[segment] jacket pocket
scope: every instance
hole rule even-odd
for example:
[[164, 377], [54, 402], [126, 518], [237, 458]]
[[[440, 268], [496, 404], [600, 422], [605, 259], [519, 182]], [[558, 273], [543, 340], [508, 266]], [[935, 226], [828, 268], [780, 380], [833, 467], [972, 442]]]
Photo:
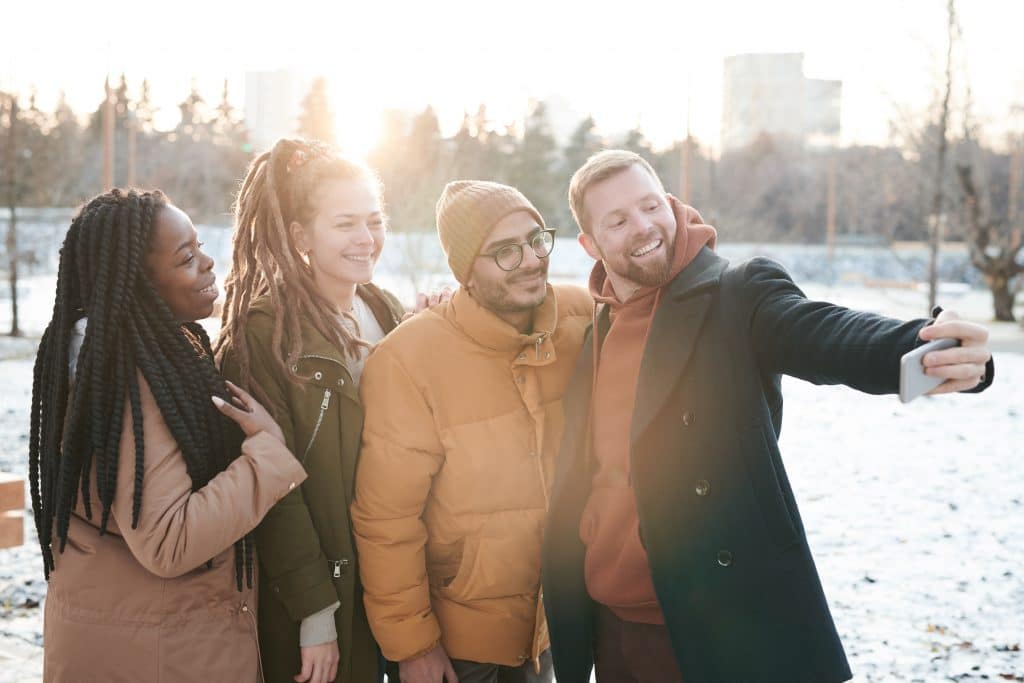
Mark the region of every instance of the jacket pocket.
[[437, 588], [448, 588], [459, 574], [464, 556], [464, 540], [460, 540], [450, 544], [432, 543], [428, 542], [428, 577], [430, 585]]
[[797, 542], [798, 536], [791, 512], [786, 503], [781, 487], [779, 474], [776, 470], [772, 450], [772, 445], [765, 436], [763, 426], [759, 424], [740, 431], [739, 440], [742, 458], [754, 496], [769, 538], [775, 544], [781, 547], [787, 547]]
[[530, 510], [496, 513], [492, 515], [479, 531], [465, 540], [459, 569], [448, 585], [442, 589], [443, 594], [459, 601], [502, 598], [537, 594], [540, 583], [540, 564], [543, 512]]

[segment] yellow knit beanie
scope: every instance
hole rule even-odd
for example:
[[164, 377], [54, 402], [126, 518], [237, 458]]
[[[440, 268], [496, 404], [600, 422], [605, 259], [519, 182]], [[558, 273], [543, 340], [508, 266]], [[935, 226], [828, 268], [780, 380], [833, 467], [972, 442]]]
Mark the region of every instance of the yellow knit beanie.
[[525, 196], [513, 187], [489, 181], [469, 180], [461, 180], [447, 183], [436, 205], [436, 219], [438, 235], [452, 272], [458, 281], [464, 285], [468, 279], [475, 259], [493, 227], [501, 220], [518, 209], [528, 211], [543, 229], [545, 224], [539, 212]]

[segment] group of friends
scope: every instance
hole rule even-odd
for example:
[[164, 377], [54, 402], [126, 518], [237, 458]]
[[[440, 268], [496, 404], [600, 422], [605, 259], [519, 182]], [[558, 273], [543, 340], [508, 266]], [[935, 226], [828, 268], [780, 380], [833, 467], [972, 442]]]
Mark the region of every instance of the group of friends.
[[53, 317], [40, 343], [33, 380], [29, 485], [48, 586], [44, 618], [44, 681], [182, 681], [409, 683], [643, 682], [832, 683], [851, 678], [778, 449], [782, 415], [781, 375], [883, 395], [898, 392], [900, 356], [929, 340], [953, 337], [959, 346], [925, 355], [925, 373], [944, 380], [932, 393], [979, 392], [991, 384], [994, 372], [985, 328], [943, 311], [931, 319], [901, 321], [807, 299], [780, 265], [763, 257], [732, 264], [715, 252], [717, 233], [696, 210], [667, 193], [651, 165], [633, 153], [613, 149], [593, 155], [571, 179], [568, 199], [582, 247], [595, 261], [588, 288], [547, 282], [557, 232], [517, 188], [482, 180], [454, 180], [436, 202], [436, 229], [457, 289], [420, 298], [411, 312], [372, 279], [388, 233], [381, 183], [372, 170], [316, 142], [284, 138], [252, 162], [234, 204], [233, 251], [215, 344], [202, 326], [221, 295], [210, 258], [188, 216], [159, 191], [112, 190], [85, 203], [70, 225], [61, 253]]

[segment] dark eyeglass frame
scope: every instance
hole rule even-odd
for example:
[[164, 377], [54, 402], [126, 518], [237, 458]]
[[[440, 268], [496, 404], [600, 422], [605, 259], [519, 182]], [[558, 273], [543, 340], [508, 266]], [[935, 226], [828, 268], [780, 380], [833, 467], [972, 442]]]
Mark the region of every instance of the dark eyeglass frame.
[[[522, 263], [524, 256], [523, 245], [529, 245], [538, 259], [547, 258], [553, 251], [555, 244], [556, 229], [552, 228], [534, 230], [526, 241], [513, 244], [506, 244], [493, 251], [479, 254], [477, 258], [493, 258], [497, 267], [506, 272], [512, 272], [519, 268]], [[512, 258], [502, 265], [502, 255]], [[550, 238], [550, 244], [546, 244], [545, 238]]]

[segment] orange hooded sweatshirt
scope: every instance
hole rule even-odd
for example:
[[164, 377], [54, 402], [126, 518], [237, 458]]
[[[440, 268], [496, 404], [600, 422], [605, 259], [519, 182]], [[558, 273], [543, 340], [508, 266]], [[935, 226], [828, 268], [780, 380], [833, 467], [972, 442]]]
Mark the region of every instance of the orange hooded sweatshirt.
[[714, 228], [705, 224], [697, 211], [670, 196], [669, 201], [678, 223], [669, 278], [661, 287], [640, 288], [625, 302], [618, 301], [602, 262], [596, 263], [590, 278], [590, 290], [596, 302], [610, 305], [610, 329], [595, 353], [595, 372], [592, 402], [592, 451], [597, 467], [588, 501], [581, 519], [580, 536], [586, 545], [585, 576], [588, 592], [594, 600], [609, 607], [622, 620], [663, 625], [664, 618], [656, 597], [645, 551], [639, 536], [639, 520], [630, 471], [630, 430], [637, 390], [637, 382], [648, 331], [664, 289], [693, 259], [704, 245], [714, 247], [717, 235]]

